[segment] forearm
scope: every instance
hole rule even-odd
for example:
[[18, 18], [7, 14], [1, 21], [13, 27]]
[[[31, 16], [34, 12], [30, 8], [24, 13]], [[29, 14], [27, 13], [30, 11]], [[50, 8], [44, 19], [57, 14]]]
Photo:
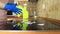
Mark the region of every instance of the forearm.
[[5, 5], [5, 3], [0, 2], [0, 8], [4, 9]]

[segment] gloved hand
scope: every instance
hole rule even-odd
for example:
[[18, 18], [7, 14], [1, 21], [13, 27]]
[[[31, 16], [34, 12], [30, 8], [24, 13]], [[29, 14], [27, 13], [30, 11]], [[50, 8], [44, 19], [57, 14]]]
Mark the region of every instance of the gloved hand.
[[17, 5], [18, 4], [11, 3], [7, 3], [4, 8], [5, 10], [9, 10], [15, 13], [16, 15], [22, 13], [21, 11], [23, 10], [16, 7]]
[[16, 23], [12, 29], [13, 30], [22, 30], [23, 25], [22, 24], [18, 22], [17, 25]]

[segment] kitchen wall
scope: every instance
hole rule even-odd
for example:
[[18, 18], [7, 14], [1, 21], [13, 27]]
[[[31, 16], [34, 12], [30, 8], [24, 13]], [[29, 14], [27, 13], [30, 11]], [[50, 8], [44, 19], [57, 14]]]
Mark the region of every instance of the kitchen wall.
[[38, 16], [43, 17], [56, 19], [60, 20], [60, 0], [39, 0], [37, 4], [37, 12]]
[[22, 7], [24, 3], [25, 4], [26, 2], [27, 6], [27, 9], [29, 13], [29, 16], [33, 16], [34, 14], [34, 10], [36, 12], [37, 7], [37, 3], [36, 2], [32, 2], [24, 1], [18, 1], [18, 5], [19, 3]]

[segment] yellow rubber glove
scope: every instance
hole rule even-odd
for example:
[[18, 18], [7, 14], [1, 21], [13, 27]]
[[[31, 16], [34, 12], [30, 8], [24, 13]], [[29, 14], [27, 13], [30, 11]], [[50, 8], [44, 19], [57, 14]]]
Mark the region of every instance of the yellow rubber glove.
[[27, 25], [28, 22], [29, 14], [27, 10], [27, 7], [26, 6], [22, 7], [19, 5], [16, 7], [22, 9], [23, 19], [23, 23], [24, 21], [22, 29], [25, 30], [27, 29], [28, 23]]
[[17, 17], [20, 17], [21, 16], [23, 12], [23, 7], [19, 5], [18, 5], [15, 7], [22, 9], [21, 13], [22, 11], [22, 13], [18, 14], [17, 13]]

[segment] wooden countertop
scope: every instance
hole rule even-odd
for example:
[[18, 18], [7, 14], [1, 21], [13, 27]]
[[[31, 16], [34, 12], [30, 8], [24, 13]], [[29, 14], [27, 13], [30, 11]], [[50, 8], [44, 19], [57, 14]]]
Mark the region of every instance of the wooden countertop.
[[[7, 19], [11, 19], [11, 20], [15, 19], [18, 20], [22, 20], [23, 19], [22, 15], [21, 17], [11, 16], [7, 16]], [[33, 20], [35, 18], [28, 18], [29, 20]]]
[[0, 34], [60, 34], [60, 31], [0, 31]]
[[[42, 17], [38, 17], [39, 20], [40, 18], [44, 20], [56, 23], [60, 24], [60, 20], [55, 19], [51, 18]], [[12, 19], [21, 20], [22, 20], [22, 16], [18, 18], [19, 17], [13, 16], [8, 16], [8, 19], [14, 20]], [[29, 20], [34, 20], [34, 18], [29, 17]]]
[[43, 18], [41, 19], [45, 20], [55, 23], [60, 24], [60, 20], [51, 18], [41, 17], [38, 18]]
[[[14, 32], [10, 31], [0, 31], [0, 34], [60, 34], [60, 31], [12, 31]], [[48, 21], [55, 22], [60, 24], [60, 20], [52, 19], [51, 18], [39, 17], [40, 18], [41, 18]], [[22, 17], [19, 18], [15, 16], [8, 16], [8, 18], [18, 19], [22, 19]], [[31, 17], [31, 19], [32, 19], [32, 18]]]

